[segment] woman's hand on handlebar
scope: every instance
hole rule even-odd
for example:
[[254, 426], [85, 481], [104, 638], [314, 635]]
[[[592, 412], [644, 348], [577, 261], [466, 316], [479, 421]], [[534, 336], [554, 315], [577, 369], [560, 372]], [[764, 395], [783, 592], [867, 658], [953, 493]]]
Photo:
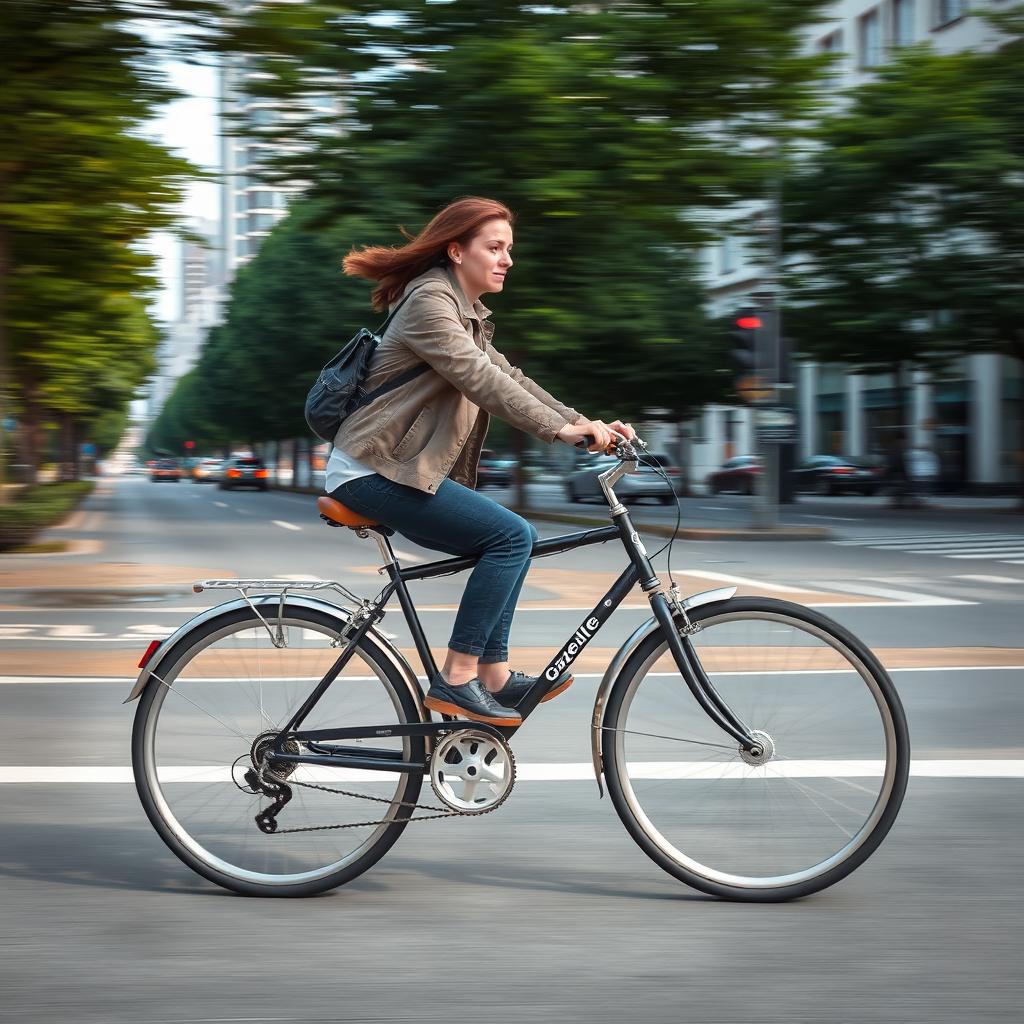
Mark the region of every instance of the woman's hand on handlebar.
[[592, 440], [587, 449], [593, 453], [600, 453], [608, 450], [616, 441], [614, 430], [631, 441], [637, 435], [630, 425], [617, 420], [610, 424], [597, 420], [584, 420], [574, 424], [568, 424], [560, 430], [556, 436], [567, 443], [575, 445], [587, 440]]

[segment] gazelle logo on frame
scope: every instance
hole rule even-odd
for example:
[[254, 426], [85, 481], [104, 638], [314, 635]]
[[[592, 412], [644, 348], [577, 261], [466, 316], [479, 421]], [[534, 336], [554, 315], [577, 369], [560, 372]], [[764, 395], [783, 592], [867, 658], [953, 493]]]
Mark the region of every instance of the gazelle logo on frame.
[[592, 616], [585, 621], [576, 632], [573, 638], [563, 649], [554, 663], [545, 672], [545, 677], [550, 681], [555, 681], [561, 673], [574, 659], [579, 652], [583, 649], [600, 626], [599, 620]]

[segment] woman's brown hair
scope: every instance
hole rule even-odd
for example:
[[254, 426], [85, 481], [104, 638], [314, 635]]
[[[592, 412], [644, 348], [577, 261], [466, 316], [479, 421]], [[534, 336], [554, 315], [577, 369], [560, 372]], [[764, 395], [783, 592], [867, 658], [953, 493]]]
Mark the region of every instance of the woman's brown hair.
[[484, 223], [495, 218], [501, 218], [512, 224], [515, 217], [505, 205], [495, 200], [470, 196], [455, 200], [434, 216], [418, 235], [413, 236], [403, 227], [399, 228], [410, 243], [399, 247], [372, 246], [350, 252], [343, 260], [344, 273], [379, 282], [372, 294], [374, 309], [383, 310], [399, 298], [411, 280], [432, 267], [448, 263], [447, 248], [452, 241], [466, 246]]

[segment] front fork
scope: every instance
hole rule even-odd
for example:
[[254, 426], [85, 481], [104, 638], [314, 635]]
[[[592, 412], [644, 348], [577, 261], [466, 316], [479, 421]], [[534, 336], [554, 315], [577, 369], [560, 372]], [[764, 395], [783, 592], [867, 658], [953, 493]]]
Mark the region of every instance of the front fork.
[[[668, 599], [661, 591], [650, 594], [652, 608], [666, 638], [674, 659], [688, 687], [700, 706], [714, 723], [738, 741], [743, 749], [758, 757], [762, 751], [761, 744], [752, 738], [746, 726], [719, 694], [704, 669], [689, 636], [700, 627], [692, 625], [673, 585]], [[682, 618], [682, 636], [675, 614]]]
[[[698, 704], [717, 726], [738, 741], [743, 750], [759, 757], [763, 751], [761, 744], [751, 736], [747, 728], [718, 693], [703, 667], [688, 633], [696, 632], [679, 597], [677, 587], [673, 584], [668, 598], [662, 590], [661, 583], [650, 562], [645, 548], [632, 524], [627, 509], [615, 497], [609, 485], [615, 480], [610, 480], [606, 493], [609, 497], [612, 518], [619, 530], [626, 548], [638, 570], [641, 587], [648, 596], [655, 616], [679, 670]], [[683, 636], [675, 619], [676, 614], [683, 620]]]

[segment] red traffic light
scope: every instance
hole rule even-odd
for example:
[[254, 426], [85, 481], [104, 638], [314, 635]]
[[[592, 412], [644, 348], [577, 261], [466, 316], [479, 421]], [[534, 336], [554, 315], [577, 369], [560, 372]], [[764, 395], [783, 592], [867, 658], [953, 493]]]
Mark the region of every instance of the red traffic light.
[[746, 330], [751, 330], [760, 329], [763, 325], [761, 319], [756, 316], [739, 316], [735, 322], [737, 327]]
[[188, 440], [184, 442], [184, 447], [187, 449], [193, 449], [195, 446], [195, 442], [192, 440]]

